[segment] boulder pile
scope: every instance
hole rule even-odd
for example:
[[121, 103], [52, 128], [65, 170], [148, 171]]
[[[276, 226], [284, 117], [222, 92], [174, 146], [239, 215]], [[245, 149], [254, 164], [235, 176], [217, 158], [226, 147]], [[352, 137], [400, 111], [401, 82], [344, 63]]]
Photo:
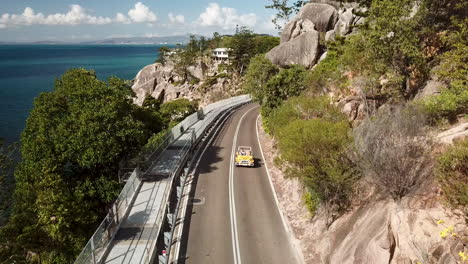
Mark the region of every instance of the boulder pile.
[[301, 9], [295, 18], [286, 24], [281, 35], [280, 45], [274, 48], [265, 56], [274, 64], [284, 67], [297, 64], [310, 68], [314, 66], [324, 52], [319, 45], [321, 40], [327, 41], [334, 40], [336, 36], [345, 36], [351, 33], [355, 26], [364, 22], [363, 18], [356, 15], [366, 11], [365, 9], [353, 3], [340, 7], [339, 3], [332, 1], [320, 1], [317, 3], [308, 3]]

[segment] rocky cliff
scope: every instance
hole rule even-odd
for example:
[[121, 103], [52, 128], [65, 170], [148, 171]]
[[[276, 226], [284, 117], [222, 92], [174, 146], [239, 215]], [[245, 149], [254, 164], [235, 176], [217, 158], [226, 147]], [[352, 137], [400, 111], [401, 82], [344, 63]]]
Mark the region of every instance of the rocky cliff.
[[[279, 153], [272, 138], [262, 131], [261, 138], [274, 184], [281, 206], [281, 210], [288, 219], [306, 263], [441, 263], [462, 263], [458, 254], [465, 251], [468, 243], [468, 234], [466, 212], [449, 208], [437, 183], [430, 179], [413, 195], [396, 200], [382, 194], [369, 179], [364, 178], [360, 181], [357, 195], [348, 211], [340, 216], [330, 216], [329, 212], [321, 208], [314, 216], [310, 215], [301, 197], [305, 192], [303, 185], [299, 180], [286, 178], [280, 168], [275, 167], [274, 159]], [[323, 0], [306, 4], [292, 21], [287, 23], [281, 35], [281, 44], [267, 53], [267, 58], [274, 64], [283, 67], [298, 64], [310, 69], [317, 65], [326, 55], [323, 43], [332, 40], [338, 35], [346, 37], [353, 33], [365, 19], [359, 15], [366, 12], [366, 8], [351, 3], [344, 5], [333, 1]], [[347, 88], [342, 90], [331, 87], [323, 87], [323, 92], [329, 95], [351, 121], [361, 120], [383, 104], [377, 96], [366, 95], [362, 83], [368, 81], [356, 73], [344, 72], [343, 76], [347, 79]], [[433, 136], [439, 144], [435, 152], [445, 148], [444, 144], [451, 144], [455, 141], [468, 137], [468, 123], [465, 119], [443, 132], [437, 131]], [[408, 97], [419, 99], [436, 94], [448, 87], [435, 76], [429, 76], [426, 83], [422, 82]], [[377, 79], [384, 91], [390, 81], [385, 75]], [[411, 82], [407, 81], [406, 88], [411, 87]]]
[[[282, 171], [275, 165], [274, 160], [278, 153], [273, 139], [263, 131], [261, 126], [259, 127], [262, 146], [265, 152], [273, 183], [278, 196], [281, 210], [286, 217], [296, 240], [296, 244], [303, 257], [304, 263], [338, 263], [342, 264], [363, 263], [379, 263], [404, 264], [425, 263], [452, 264], [459, 263], [458, 252], [463, 251], [468, 235], [463, 212], [447, 208], [441, 196], [441, 190], [429, 184], [411, 197], [406, 197], [399, 201], [380, 195], [377, 189], [365, 179], [361, 183], [358, 197], [348, 212], [331, 222], [328, 213], [324, 210], [319, 211], [315, 216], [311, 216], [302, 200], [302, 196], [305, 191], [298, 179], [286, 178]], [[466, 132], [466, 123], [457, 130], [462, 130]], [[454, 134], [450, 130], [447, 134]]]
[[164, 65], [157, 63], [148, 65], [138, 72], [133, 82], [132, 89], [136, 95], [135, 104], [142, 105], [146, 96], [151, 96], [163, 102], [167, 102], [179, 98], [186, 98], [192, 100], [200, 100], [200, 107], [213, 102], [234, 95], [239, 92], [237, 83], [240, 81], [236, 78], [231, 76], [224, 70], [223, 63], [209, 60], [202, 61], [200, 60], [194, 65], [187, 68], [192, 77], [192, 81], [183, 81], [176, 71], [173, 63], [169, 62]]

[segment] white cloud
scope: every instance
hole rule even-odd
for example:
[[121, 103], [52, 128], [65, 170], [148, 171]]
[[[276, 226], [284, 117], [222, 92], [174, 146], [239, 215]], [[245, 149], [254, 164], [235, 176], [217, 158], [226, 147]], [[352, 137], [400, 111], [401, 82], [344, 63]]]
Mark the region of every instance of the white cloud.
[[176, 23], [183, 24], [185, 21], [185, 17], [182, 15], [174, 15], [173, 13], [169, 13], [168, 16], [171, 23]]
[[[272, 21], [272, 20], [275, 16], [273, 15], [261, 21], [257, 26], [257, 31], [260, 33], [265, 33], [273, 35], [278, 35], [279, 30], [277, 29], [276, 29], [275, 25]], [[286, 23], [286, 21], [284, 20], [279, 20], [278, 22], [283, 28]]]
[[117, 13], [115, 18], [114, 20], [119, 23], [128, 24], [130, 24], [131, 23], [130, 19], [123, 14], [121, 13]]
[[236, 9], [227, 7], [222, 7], [216, 3], [210, 3], [203, 13], [199, 17], [196, 23], [202, 26], [217, 26], [223, 28], [224, 30], [236, 28], [236, 25], [252, 27], [255, 26], [257, 18], [254, 13], [245, 14], [239, 15]]
[[146, 22], [150, 23], [158, 21], [157, 20], [157, 16], [146, 6], [140, 2], [137, 2], [134, 7], [135, 8], [128, 10], [128, 15], [133, 22], [141, 23]]
[[0, 27], [19, 26], [25, 26], [37, 24], [44, 25], [67, 25], [90, 24], [97, 24], [99, 25], [112, 23], [112, 19], [105, 17], [99, 17], [88, 14], [86, 10], [79, 5], [71, 5], [69, 11], [66, 13], [59, 13], [53, 14], [46, 16], [40, 12], [36, 13], [32, 8], [28, 7], [25, 8], [22, 14], [3, 14], [0, 18]]
[[121, 13], [117, 13], [114, 19], [108, 17], [94, 16], [88, 13], [88, 11], [79, 5], [75, 4], [70, 6], [70, 9], [65, 13], [59, 13], [47, 15], [47, 16], [40, 12], [36, 13], [32, 8], [28, 7], [25, 8], [22, 14], [13, 14], [5, 13], [0, 16], [0, 28], [36, 25], [73, 25], [84, 24], [101, 25], [113, 23], [121, 23], [125, 24], [136, 23], [149, 23], [151, 24], [157, 21], [157, 16], [146, 6], [140, 2], [137, 2], [132, 9], [128, 10], [128, 17]]

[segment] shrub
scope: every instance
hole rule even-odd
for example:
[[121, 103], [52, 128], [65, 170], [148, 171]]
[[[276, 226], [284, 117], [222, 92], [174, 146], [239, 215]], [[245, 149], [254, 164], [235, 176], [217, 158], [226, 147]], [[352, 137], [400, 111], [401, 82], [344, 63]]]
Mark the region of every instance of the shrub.
[[[320, 94], [324, 92], [324, 89], [330, 86], [336, 87], [340, 89], [344, 87], [346, 83], [346, 78], [343, 74], [343, 66], [339, 56], [340, 52], [330, 47], [327, 53], [327, 57], [322, 61], [307, 75], [306, 79], [306, 83], [308, 87], [313, 93]], [[332, 46], [331, 42], [329, 45]]]
[[277, 107], [281, 105], [283, 101], [291, 97], [300, 95], [306, 88], [305, 79], [307, 74], [307, 70], [302, 66], [294, 65], [290, 68], [286, 69], [281, 69], [278, 74], [272, 77], [267, 83], [263, 91], [261, 106], [262, 104], [262, 113], [267, 116]]
[[340, 213], [347, 209], [353, 191], [353, 187], [360, 174], [349, 157], [350, 149], [353, 140], [350, 134], [350, 125], [345, 115], [340, 112], [338, 108], [330, 104], [330, 100], [328, 96], [310, 97], [302, 95], [286, 100], [268, 116], [264, 117], [265, 129], [276, 138], [281, 155], [275, 161], [285, 172], [290, 177], [298, 177], [308, 189], [303, 199], [310, 212], [314, 214], [320, 204], [325, 205], [334, 218], [336, 213]]
[[251, 94], [252, 98], [262, 104], [264, 96], [267, 82], [275, 75], [278, 73], [279, 69], [275, 66], [262, 54], [256, 56], [251, 59], [245, 78], [245, 81], [243, 85], [243, 90], [247, 93]]
[[448, 89], [443, 90], [440, 95], [430, 97], [422, 103], [427, 111], [432, 123], [435, 123], [440, 120], [445, 119], [451, 121], [455, 121], [458, 115], [468, 113], [468, 46], [466, 40], [468, 37], [468, 18], [461, 21], [456, 20], [452, 23], [456, 23], [456, 29], [448, 34], [443, 40], [451, 49], [439, 57], [441, 57], [441, 64], [435, 72], [442, 80], [448, 84]]
[[462, 207], [467, 208], [468, 204], [468, 137], [463, 140], [456, 143], [441, 156], [438, 159], [436, 170], [436, 174], [449, 203], [455, 207]]
[[309, 120], [297, 120], [293, 121], [278, 131], [277, 136], [280, 153], [280, 163], [288, 176], [300, 178], [307, 188], [311, 189], [317, 196], [317, 199], [333, 212], [341, 212], [348, 208], [349, 204], [349, 199], [352, 193], [354, 182], [358, 179], [359, 174], [348, 157], [348, 148], [352, 142], [350, 134], [350, 127], [347, 121], [341, 121], [335, 123], [320, 119], [313, 119]]
[[167, 119], [170, 127], [172, 127], [184, 119], [191, 114], [197, 111], [198, 107], [198, 103], [195, 101], [189, 101], [188, 99], [182, 98], [165, 103], [160, 106], [160, 112], [163, 116], [163, 117]]
[[312, 190], [307, 190], [304, 194], [302, 198], [303, 200], [305, 205], [313, 217], [314, 214], [315, 216], [315, 214], [318, 209], [320, 205], [320, 200], [317, 194]]
[[211, 76], [207, 77], [199, 88], [202, 92], [206, 92], [208, 89], [210, 87], [217, 83], [218, 76], [217, 75], [215, 76]]
[[442, 91], [439, 95], [432, 96], [423, 101], [422, 103], [427, 113], [429, 120], [433, 125], [444, 119], [448, 120], [450, 122], [454, 122], [460, 114], [468, 114], [468, 89], [457, 91], [447, 89]]
[[329, 96], [322, 96], [310, 97], [302, 95], [301, 96], [293, 97], [284, 102], [284, 103], [272, 112], [270, 116], [264, 118], [267, 130], [272, 134], [276, 134], [276, 131], [293, 121], [298, 119], [307, 120], [318, 118], [333, 122], [345, 121], [347, 118], [339, 109], [331, 104]]
[[375, 117], [365, 120], [360, 126], [355, 129], [355, 141], [356, 149], [359, 155], [359, 161], [364, 169], [365, 173], [374, 177], [379, 186], [395, 199], [401, 198], [417, 188], [430, 174], [431, 160], [430, 152], [432, 145], [431, 140], [426, 136], [425, 132], [426, 118], [419, 109], [413, 106], [394, 106], [392, 107], [382, 108]]

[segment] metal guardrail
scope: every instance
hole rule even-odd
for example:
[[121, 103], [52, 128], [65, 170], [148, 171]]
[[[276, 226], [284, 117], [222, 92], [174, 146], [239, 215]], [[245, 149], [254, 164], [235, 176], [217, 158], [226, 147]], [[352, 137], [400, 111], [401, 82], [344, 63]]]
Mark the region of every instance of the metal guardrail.
[[[142, 166], [144, 172], [142, 173], [140, 167], [135, 168], [110, 210], [95, 232], [87, 243], [74, 263], [76, 264], [101, 263], [102, 259], [109, 247], [120, 225], [126, 218], [129, 211], [129, 205], [131, 205], [136, 197], [137, 190], [141, 187], [142, 181], [142, 177], [155, 163], [163, 152], [169, 145], [186, 132], [192, 126], [198, 121], [203, 120], [201, 126], [196, 130], [192, 131], [190, 138], [184, 145], [179, 154], [182, 158], [172, 166], [171, 185], [170, 183], [164, 192], [165, 201], [167, 200], [172, 189], [172, 185], [175, 177], [179, 176], [182, 165], [186, 164], [188, 153], [193, 145], [197, 144], [203, 134], [212, 123], [221, 113], [234, 106], [250, 101], [250, 95], [244, 95], [227, 99], [208, 105], [197, 112], [189, 116], [169, 131], [162, 142], [150, 154], [144, 157], [145, 161]], [[151, 253], [155, 247], [148, 242], [145, 248], [145, 252]], [[161, 206], [158, 212], [158, 218], [161, 213], [165, 212], [167, 205], [167, 201], [164, 206]], [[157, 220], [150, 231], [152, 236], [154, 229], [157, 225]], [[151, 259], [145, 259], [144, 262], [149, 263]]]
[[140, 173], [138, 169], [135, 169], [127, 181], [112, 207], [112, 208], [98, 227], [78, 257], [75, 261], [75, 264], [80, 264], [99, 263], [107, 248], [115, 235], [117, 229], [126, 216], [128, 206], [135, 197], [136, 192], [140, 185], [141, 181], [139, 175]]
[[[172, 171], [171, 180], [171, 184], [167, 185], [164, 191], [163, 197], [168, 197], [173, 187], [175, 176], [179, 174], [181, 166], [186, 162], [186, 159], [192, 147], [193, 139], [194, 135], [195, 134], [191, 133], [190, 139], [186, 141], [179, 154], [182, 158], [176, 163], [171, 166], [170, 171]], [[162, 226], [161, 223], [164, 218], [165, 214], [167, 210], [167, 201], [164, 206], [160, 206], [157, 214], [156, 219], [161, 219], [161, 221], [157, 221], [152, 225], [151, 230], [149, 237], [158, 237], [154, 234], [159, 234], [160, 230]], [[155, 248], [157, 241], [148, 239], [142, 256], [146, 256], [145, 260], [138, 262], [147, 264], [152, 263], [153, 259], [151, 258], [154, 256], [153, 252]]]

